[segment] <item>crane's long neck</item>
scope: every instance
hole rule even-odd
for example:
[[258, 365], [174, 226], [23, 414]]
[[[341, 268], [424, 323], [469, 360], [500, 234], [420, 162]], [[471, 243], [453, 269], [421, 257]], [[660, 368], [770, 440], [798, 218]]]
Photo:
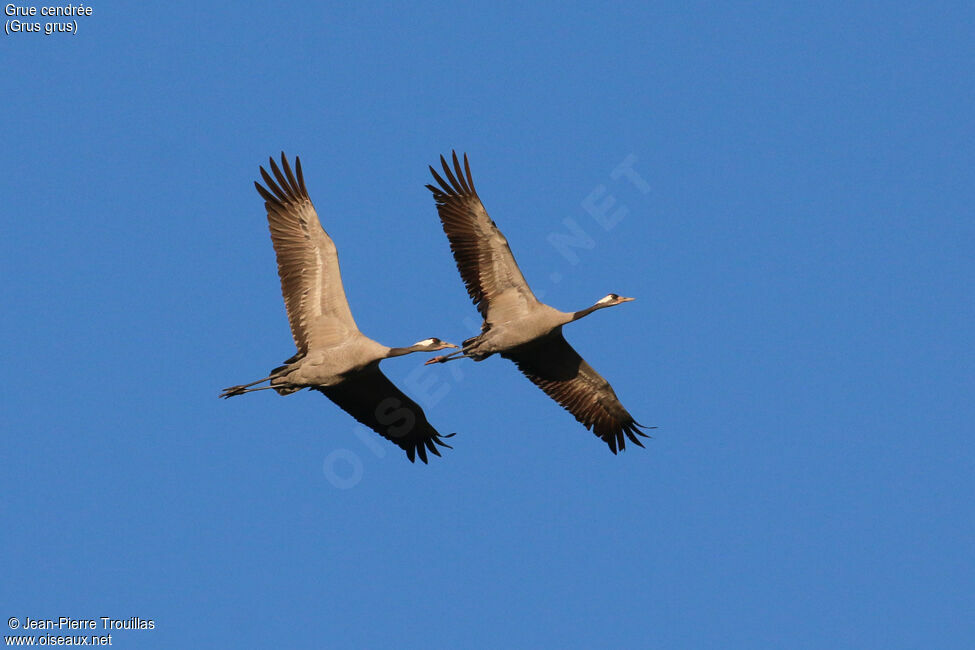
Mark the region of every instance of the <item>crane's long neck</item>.
[[580, 319], [592, 313], [597, 310], [602, 308], [606, 306], [597, 303], [592, 306], [582, 310], [572, 313], [569, 322], [572, 322]]
[[424, 346], [414, 345], [407, 347], [398, 347], [390, 348], [384, 358], [391, 358], [405, 355], [425, 349]]

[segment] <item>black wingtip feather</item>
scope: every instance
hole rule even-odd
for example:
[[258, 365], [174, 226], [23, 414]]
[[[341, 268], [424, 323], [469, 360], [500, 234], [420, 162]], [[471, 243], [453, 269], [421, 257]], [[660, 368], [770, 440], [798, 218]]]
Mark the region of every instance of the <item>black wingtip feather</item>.
[[[266, 184], [267, 188], [276, 196], [274, 202], [283, 202], [287, 200], [287, 196], [283, 190], [279, 188], [265, 168], [262, 166], [260, 170], [261, 175]], [[273, 160], [271, 160], [272, 170], [274, 166]]]
[[452, 446], [443, 441], [443, 438], [449, 438], [455, 436], [456, 432], [450, 434], [444, 435], [440, 435], [434, 438], [434, 442], [438, 445], [449, 449], [453, 449]]
[[289, 185], [293, 193], [297, 193], [300, 191], [295, 177], [283, 151], [281, 154], [282, 165]]
[[467, 154], [464, 152], [464, 166], [467, 178], [468, 185], [472, 194], [477, 195], [477, 193], [473, 183], [472, 176], [469, 163]]
[[[463, 192], [460, 183], [456, 179], [453, 174], [446, 159], [441, 155], [441, 159], [444, 171], [455, 193], [462, 194]], [[453, 159], [456, 160], [456, 155]]]
[[462, 168], [456, 151], [452, 151], [450, 162], [444, 155], [440, 156], [442, 171], [439, 171], [432, 166], [427, 167], [439, 186], [429, 184], [425, 187], [432, 192], [439, 207], [448, 203], [451, 198], [478, 198], [473, 182], [468, 158], [465, 152], [463, 157], [464, 163]]
[[295, 160], [296, 164], [296, 172], [300, 189], [303, 196], [309, 196], [306, 188], [301, 165], [300, 157], [296, 156]]
[[286, 196], [286, 200], [293, 200], [296, 198], [292, 189], [278, 165], [272, 159], [270, 162], [274, 175], [279, 185], [284, 191]]
[[607, 432], [605, 430], [600, 436], [614, 454], [625, 451], [627, 439], [632, 443], [642, 448], [646, 448], [644, 444], [640, 441], [639, 437], [648, 438], [652, 438], [638, 429], [640, 428], [648, 428], [652, 429], [657, 427], [647, 427], [632, 420], [622, 422], [619, 429]]
[[256, 181], [254, 181], [254, 185], [258, 192], [265, 201], [269, 203], [273, 203], [278, 200], [266, 189], [262, 185]]
[[441, 185], [442, 189], [435, 188], [431, 188], [434, 193], [438, 195], [438, 201], [440, 196], [445, 196], [450, 193], [451, 189], [448, 183], [431, 167], [430, 169], [432, 174], [438, 183]]
[[458, 184], [465, 194], [471, 194], [471, 189], [468, 187], [456, 153], [456, 151], [452, 151], [452, 156], [455, 174], [458, 181]]

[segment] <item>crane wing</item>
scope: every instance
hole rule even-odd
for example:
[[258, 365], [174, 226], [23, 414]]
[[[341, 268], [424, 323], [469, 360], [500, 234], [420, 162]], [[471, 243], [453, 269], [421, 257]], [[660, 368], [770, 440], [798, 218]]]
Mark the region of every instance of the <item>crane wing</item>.
[[342, 284], [336, 247], [323, 228], [305, 187], [300, 160], [296, 157], [296, 177], [282, 152], [281, 161], [284, 172], [269, 158], [273, 179], [262, 166], [260, 171], [267, 188], [256, 182], [255, 187], [265, 201], [271, 237], [276, 254], [283, 296], [294, 340], [301, 356], [311, 347], [331, 347], [358, 331], [349, 307]]
[[638, 424], [623, 406], [609, 383], [597, 372], [568, 344], [559, 328], [548, 335], [529, 344], [500, 353], [505, 358], [512, 360], [525, 375], [548, 395], [575, 416], [577, 420], [607, 443], [613, 453], [625, 449], [625, 436], [634, 444], [643, 447], [637, 436], [649, 437], [638, 429], [643, 426]]
[[315, 387], [355, 419], [396, 444], [405, 451], [410, 461], [414, 462], [417, 455], [427, 464], [427, 450], [440, 457], [438, 446], [450, 448], [441, 438], [455, 435], [442, 436], [429, 424], [421, 407], [396, 387], [375, 364], [334, 386]]
[[440, 156], [446, 181], [430, 166], [431, 171], [439, 186], [427, 185], [435, 199], [440, 219], [458, 268], [470, 296], [484, 319], [489, 322], [502, 322], [539, 304], [516, 263], [506, 239], [486, 211], [475, 190], [466, 153], [462, 171], [457, 155], [453, 152], [453, 173], [445, 158]]

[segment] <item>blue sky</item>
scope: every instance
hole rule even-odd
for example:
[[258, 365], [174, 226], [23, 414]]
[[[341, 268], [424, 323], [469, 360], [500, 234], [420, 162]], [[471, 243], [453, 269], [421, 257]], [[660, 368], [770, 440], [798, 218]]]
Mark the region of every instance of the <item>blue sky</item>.
[[[558, 3], [279, 5], [169, 2], [154, 6], [95, 3], [75, 35], [11, 34], [2, 36], [5, 214], [0, 250], [4, 371], [0, 612], [9, 618], [153, 618], [156, 630], [115, 634], [117, 647], [609, 647], [968, 648], [975, 642], [973, 391], [974, 11], [969, 3], [666, 4], [626, 3], [609, 8]], [[268, 155], [301, 155], [309, 191], [340, 253], [346, 292], [361, 330], [389, 346], [433, 336], [460, 342], [479, 322], [454, 266], [428, 190], [427, 166], [452, 149], [469, 153], [479, 193], [539, 296], [563, 311], [584, 308], [610, 291], [638, 299], [565, 328], [568, 341], [607, 378], [638, 421], [658, 427], [647, 447], [616, 456], [502, 359], [424, 368], [417, 355], [385, 362], [384, 371], [419, 401], [441, 432], [456, 431], [453, 450], [423, 467], [373, 435], [359, 437], [353, 420], [316, 392], [217, 400], [220, 388], [260, 377], [293, 353], [262, 203], [251, 184]], [[586, 208], [609, 197], [623, 218], [606, 229]], [[645, 186], [612, 172], [626, 160]], [[551, 240], [572, 232], [576, 246], [560, 249]]]

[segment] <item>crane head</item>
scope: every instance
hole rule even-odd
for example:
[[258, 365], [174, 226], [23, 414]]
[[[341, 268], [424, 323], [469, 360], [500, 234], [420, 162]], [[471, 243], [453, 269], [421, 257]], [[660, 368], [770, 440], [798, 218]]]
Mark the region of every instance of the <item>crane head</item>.
[[623, 297], [614, 293], [610, 293], [595, 303], [601, 307], [607, 307], [635, 300], [633, 297]]
[[438, 338], [432, 337], [434, 338], [428, 338], [417, 342], [414, 347], [424, 350], [433, 351], [451, 348], [458, 348], [458, 346], [444, 341]]

